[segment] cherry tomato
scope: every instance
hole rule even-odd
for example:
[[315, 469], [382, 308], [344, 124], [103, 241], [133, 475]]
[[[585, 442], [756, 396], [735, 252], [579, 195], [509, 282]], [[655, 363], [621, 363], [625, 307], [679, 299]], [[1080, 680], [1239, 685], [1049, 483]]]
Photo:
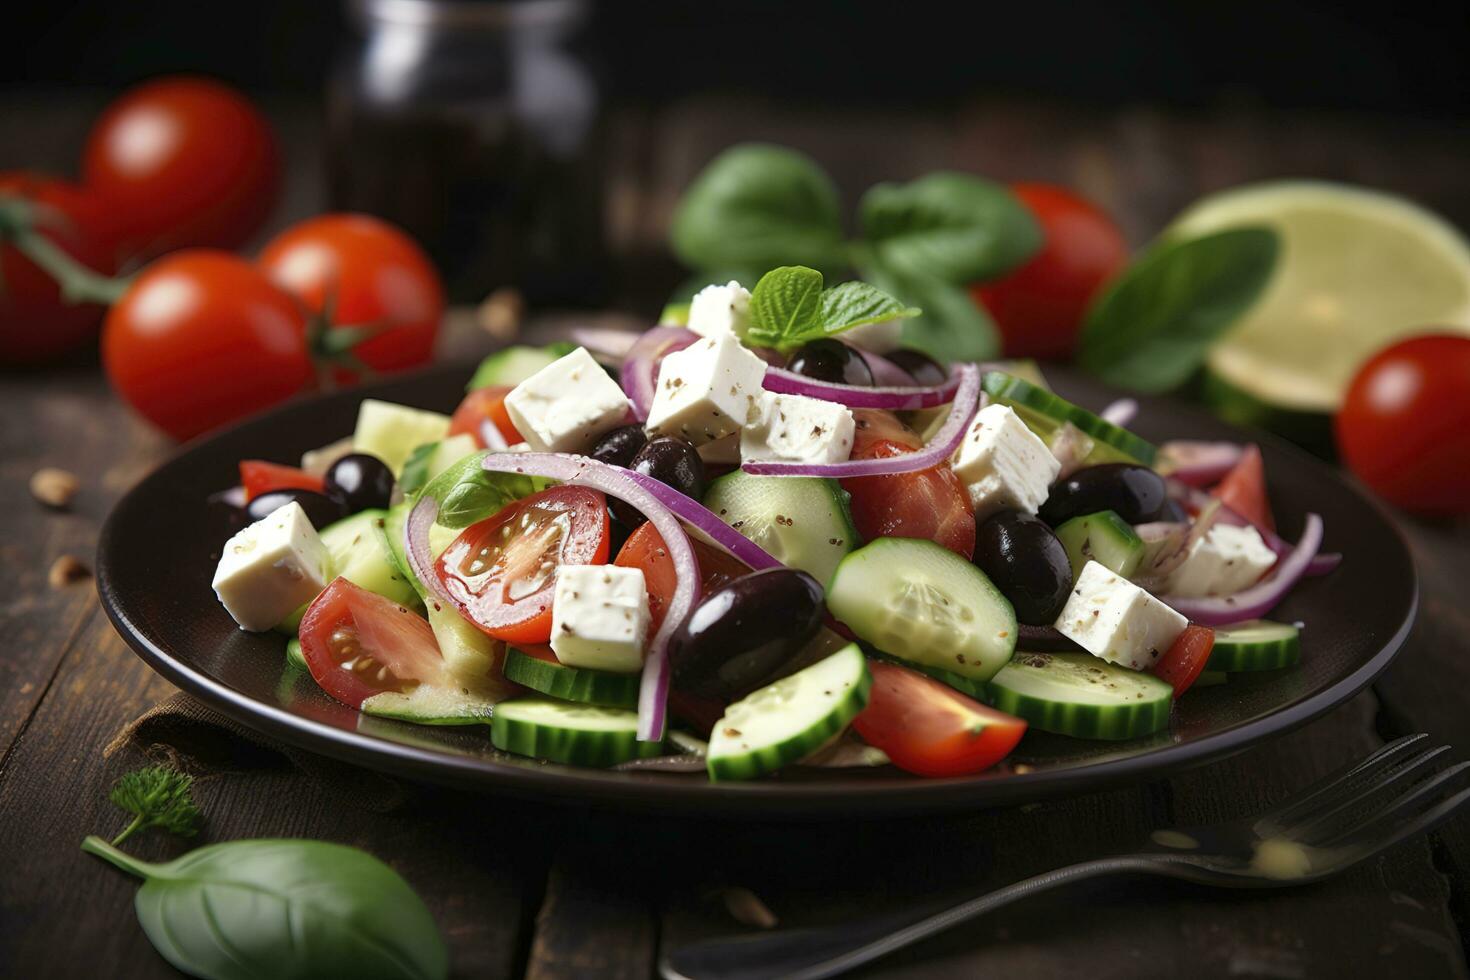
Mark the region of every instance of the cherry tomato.
[[1263, 458], [1259, 447], [1253, 444], [1247, 447], [1240, 461], [1211, 492], [1223, 503], [1258, 527], [1273, 530], [1275, 525], [1267, 494]]
[[1209, 659], [1215, 640], [1214, 629], [1191, 624], [1179, 635], [1166, 653], [1153, 665], [1150, 672], [1173, 686], [1176, 699], [1192, 686], [1204, 670]]
[[311, 474], [297, 468], [260, 460], [241, 460], [238, 466], [247, 502], [266, 492], [283, 489], [302, 489], [324, 494], [324, 477]]
[[[386, 328], [352, 347], [354, 355], [371, 369], [386, 373], [424, 364], [430, 359], [446, 303], [440, 278], [422, 249], [406, 234], [378, 218], [355, 214], [327, 214], [296, 224], [269, 242], [260, 255], [259, 264], [277, 284], [301, 299], [314, 314], [329, 309], [333, 327]], [[353, 371], [341, 370], [338, 379], [347, 383], [356, 377]]]
[[504, 406], [505, 397], [513, 388], [506, 386], [488, 386], [469, 393], [460, 404], [452, 416], [447, 435], [469, 434], [481, 448], [486, 448], [482, 426], [487, 420], [492, 422], [508, 446], [525, 441], [514, 425]]
[[228, 253], [209, 250], [189, 250], [169, 255], [147, 266], [105, 318], [102, 340], [103, 364], [114, 388], [140, 414], [177, 439], [185, 439], [286, 399], [311, 384], [315, 373], [305, 345], [305, 320], [297, 302], [267, 279], [256, 267]]
[[1442, 333], [1419, 336], [1396, 343], [1374, 356], [1359, 370], [1336, 417], [1336, 441], [1347, 466], [1373, 490], [1395, 505], [1428, 515], [1445, 516], [1470, 513], [1470, 336]]
[[970, 775], [990, 769], [1011, 753], [1027, 729], [1026, 722], [983, 705], [935, 679], [913, 670], [882, 661], [868, 660], [872, 681], [869, 703], [852, 724], [865, 741], [884, 751], [896, 766], [917, 775], [935, 777]]
[[[965, 487], [946, 463], [926, 470], [900, 474], [843, 479], [840, 485], [850, 494], [850, 510], [857, 530], [865, 541], [887, 536], [928, 539], [969, 559], [973, 557], [976, 534], [974, 515]], [[908, 437], [890, 421], [881, 419], [886, 413], [871, 414], [865, 409], [853, 412], [858, 416], [851, 459], [885, 458], [911, 452], [919, 445], [917, 436]], [[898, 435], [902, 442], [885, 436]]]
[[604, 564], [608, 559], [610, 519], [603, 493], [577, 486], [556, 486], [514, 502], [490, 518], [470, 526], [448, 546], [435, 565], [440, 580], [463, 615], [490, 636], [513, 643], [545, 643], [550, 640], [553, 596], [557, 569], [564, 564]]
[[1118, 226], [1094, 204], [1056, 185], [1023, 183], [1012, 185], [1012, 190], [1030, 210], [1042, 229], [1044, 241], [1041, 250], [1020, 268], [1001, 280], [974, 285], [972, 295], [991, 313], [1002, 336], [1006, 357], [1062, 358], [1070, 355], [1092, 298], [1128, 263], [1128, 246]]
[[[678, 583], [674, 564], [661, 537], [651, 522], [645, 522], [632, 532], [617, 554], [614, 564], [625, 567], [639, 568], [643, 571], [649, 600], [651, 622], [650, 629], [656, 631], [664, 617], [665, 611]], [[708, 593], [751, 571], [744, 563], [723, 551], [692, 536], [690, 542], [700, 567], [702, 592]]]
[[[63, 300], [57, 282], [12, 245], [0, 244], [0, 364], [11, 366], [35, 364], [74, 350], [93, 337], [105, 309], [94, 303], [74, 303]], [[72, 184], [43, 175], [20, 172], [0, 172], [0, 208], [8, 197], [30, 203], [31, 227], [76, 260], [96, 272], [110, 276], [114, 270], [111, 238], [105, 210], [97, 199]]]
[[280, 183], [279, 155], [270, 126], [253, 104], [231, 87], [200, 77], [169, 77], [148, 82], [130, 90], [109, 106], [90, 131], [83, 157], [84, 183], [107, 201], [117, 216], [127, 254], [150, 256], [183, 247], [234, 248], [244, 243], [263, 223], [276, 199]]
[[451, 683], [432, 630], [428, 622], [408, 609], [339, 577], [309, 605], [298, 630], [302, 651], [312, 677], [331, 697], [356, 708], [368, 697], [385, 692], [408, 693], [421, 683], [442, 684]]

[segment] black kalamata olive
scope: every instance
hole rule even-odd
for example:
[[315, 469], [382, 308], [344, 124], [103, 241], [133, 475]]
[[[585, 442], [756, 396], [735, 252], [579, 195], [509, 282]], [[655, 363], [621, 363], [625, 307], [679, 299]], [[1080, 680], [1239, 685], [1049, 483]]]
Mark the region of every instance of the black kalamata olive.
[[696, 606], [670, 639], [668, 650], [674, 687], [695, 695], [731, 701], [754, 691], [817, 634], [825, 610], [822, 588], [812, 576], [791, 568], [773, 568], [745, 575], [712, 592]]
[[1054, 528], [1071, 518], [1112, 509], [1128, 524], [1138, 524], [1161, 520], [1165, 514], [1168, 497], [1165, 480], [1150, 468], [1134, 464], [1112, 463], [1083, 468], [1051, 485], [1046, 503], [1040, 509], [1040, 517]]
[[338, 459], [327, 471], [324, 482], [326, 495], [339, 502], [348, 514], [370, 509], [384, 509], [390, 506], [394, 480], [393, 473], [385, 463], [376, 457], [365, 453], [352, 453]]
[[901, 348], [886, 355], [888, 360], [908, 373], [918, 385], [937, 386], [948, 380], [948, 373], [944, 367], [924, 353], [915, 349]]
[[[628, 468], [653, 478], [698, 501], [702, 498], [706, 487], [706, 479], [703, 463], [694, 446], [683, 440], [667, 436], [650, 439], [634, 456]], [[614, 498], [610, 501], [613, 513], [630, 531], [641, 525], [646, 518], [632, 506], [619, 499]]]
[[1039, 518], [1020, 511], [1009, 510], [996, 513], [977, 527], [974, 562], [1013, 605], [1019, 623], [1036, 626], [1054, 624], [1067, 600], [1072, 584], [1072, 574], [1067, 552], [1052, 530]]
[[787, 365], [789, 371], [824, 382], [871, 387], [874, 383], [872, 371], [860, 352], [835, 339], [818, 339], [807, 343], [795, 351]]
[[244, 509], [248, 522], [253, 523], [262, 519], [281, 507], [296, 502], [300, 504], [313, 526], [320, 530], [348, 515], [339, 502], [319, 493], [301, 489], [280, 489], [261, 494], [253, 498]]
[[600, 439], [588, 455], [594, 459], [607, 464], [628, 468], [637, 454], [648, 442], [647, 434], [641, 425], [631, 424], [613, 429]]

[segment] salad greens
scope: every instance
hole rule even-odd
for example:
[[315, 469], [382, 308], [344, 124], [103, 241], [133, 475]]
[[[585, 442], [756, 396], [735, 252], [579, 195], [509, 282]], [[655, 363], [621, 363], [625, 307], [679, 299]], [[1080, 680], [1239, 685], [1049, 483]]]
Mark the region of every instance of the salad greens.
[[481, 451], [467, 456], [450, 467], [423, 487], [419, 495], [433, 497], [440, 504], [436, 522], [449, 529], [464, 528], [494, 514], [510, 503], [534, 492], [543, 486], [528, 476], [497, 472], [487, 472], [481, 464], [489, 452]]
[[882, 290], [863, 282], [845, 282], [826, 289], [822, 272], [803, 266], [784, 266], [772, 270], [761, 277], [751, 294], [751, 323], [747, 336], [751, 343], [788, 352], [812, 340], [833, 335], [853, 327], [894, 319], [918, 316], [921, 311], [904, 305]]
[[191, 795], [193, 778], [175, 769], [161, 765], [154, 765], [125, 774], [112, 787], [108, 797], [116, 806], [134, 815], [134, 819], [112, 840], [113, 845], [120, 843], [139, 830], [157, 826], [170, 833], [187, 837], [197, 833], [201, 814]]

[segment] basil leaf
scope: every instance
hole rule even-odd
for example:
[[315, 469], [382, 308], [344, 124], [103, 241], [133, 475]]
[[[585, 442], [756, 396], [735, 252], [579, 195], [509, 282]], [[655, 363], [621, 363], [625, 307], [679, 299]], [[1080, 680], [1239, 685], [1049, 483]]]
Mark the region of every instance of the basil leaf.
[[750, 304], [750, 323], [746, 336], [749, 341], [757, 346], [780, 347], [801, 343], [798, 338], [822, 333], [821, 304], [824, 279], [821, 272], [802, 266], [783, 266], [766, 273], [752, 290]]
[[156, 864], [137, 860], [96, 837], [88, 837], [82, 848], [145, 880], [134, 903], [142, 929], [160, 954], [179, 970], [207, 979], [349, 976], [438, 980], [448, 976], [448, 951], [427, 907], [406, 881], [389, 866], [357, 848], [318, 841], [289, 839], [241, 840], [202, 847], [168, 863]]
[[405, 494], [413, 494], [423, 487], [428, 480], [429, 465], [440, 443], [436, 441], [419, 445], [413, 450], [404, 464], [398, 478], [399, 485]]
[[995, 357], [999, 351], [998, 333], [990, 317], [963, 288], [929, 276], [908, 276], [871, 263], [870, 259], [863, 266], [864, 278], [877, 282], [882, 288], [923, 309], [920, 316], [907, 320], [903, 327], [903, 345], [920, 350], [941, 363], [960, 361], [980, 361]]
[[865, 282], [852, 281], [841, 283], [824, 291], [821, 296], [819, 319], [825, 334], [829, 336], [854, 327], [900, 318], [911, 318], [921, 315], [921, 309], [906, 306], [891, 295]]
[[906, 184], [877, 184], [865, 194], [859, 207], [868, 246], [879, 263], [905, 277], [922, 276], [960, 285], [999, 277], [1032, 257], [1042, 247], [1042, 232], [1027, 208], [1004, 186], [971, 175], [941, 171]]
[[421, 491], [419, 496], [431, 496], [440, 503], [436, 523], [450, 529], [462, 528], [493, 515], [510, 503], [529, 495], [544, 487], [545, 483], [521, 474], [490, 472], [483, 469], [482, 462], [490, 452], [483, 451], [467, 456], [436, 477]]
[[1080, 339], [1077, 359], [1086, 370], [1113, 384], [1145, 392], [1167, 391], [1185, 382], [1203, 362], [1209, 346], [1252, 306], [1269, 282], [1281, 246], [1278, 234], [1269, 228], [1252, 226], [1228, 230], [1185, 241], [1158, 243], [1126, 270], [1090, 309]]
[[674, 215], [671, 230], [672, 246], [679, 259], [698, 269], [750, 269], [762, 271], [785, 265], [800, 264], [833, 270], [842, 266], [842, 233], [837, 192], [829, 177], [806, 156], [785, 148], [760, 144], [743, 144], [728, 149], [709, 164], [689, 186]]

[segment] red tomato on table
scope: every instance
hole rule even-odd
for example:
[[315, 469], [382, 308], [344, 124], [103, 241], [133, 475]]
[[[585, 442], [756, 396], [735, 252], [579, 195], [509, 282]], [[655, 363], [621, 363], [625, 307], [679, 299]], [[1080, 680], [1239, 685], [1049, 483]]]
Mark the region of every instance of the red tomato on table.
[[1028, 728], [1025, 721], [990, 708], [923, 673], [882, 661], [868, 660], [872, 683], [869, 703], [853, 722], [855, 730], [870, 744], [884, 751], [897, 766], [916, 775], [935, 777], [971, 775], [989, 769], [1009, 755]]
[[1352, 382], [1335, 422], [1337, 444], [1345, 462], [1362, 481], [1391, 503], [1426, 515], [1441, 516], [1470, 513], [1470, 336], [1444, 333], [1413, 337], [1390, 346], [1365, 363]]
[[436, 562], [436, 574], [461, 613], [488, 635], [512, 643], [546, 643], [550, 640], [556, 571], [563, 564], [604, 564], [608, 558], [610, 521], [603, 493], [579, 486], [556, 486], [511, 503], [493, 516], [468, 527], [448, 547]]
[[129, 90], [109, 106], [90, 131], [83, 157], [84, 184], [104, 199], [116, 215], [127, 254], [150, 256], [183, 247], [234, 248], [244, 243], [266, 220], [279, 192], [281, 169], [275, 138], [265, 118], [241, 93], [216, 81], [197, 77], [175, 77], [153, 80]]
[[1070, 355], [1092, 299], [1126, 264], [1130, 253], [1123, 235], [1112, 219], [1090, 202], [1064, 188], [1049, 184], [1019, 183], [1010, 188], [1035, 216], [1045, 238], [1041, 250], [1021, 267], [1001, 280], [974, 285], [973, 297], [990, 312], [1002, 336], [1004, 354], [1009, 357], [1065, 358]]
[[487, 448], [483, 435], [483, 424], [487, 421], [492, 422], [508, 446], [525, 441], [514, 425], [504, 405], [505, 398], [513, 389], [508, 386], [487, 386], [468, 393], [453, 414], [447, 434], [451, 436], [461, 434], [470, 434], [481, 448]]
[[1209, 659], [1215, 640], [1214, 630], [1207, 627], [1189, 624], [1176, 640], [1149, 672], [1173, 685], [1176, 699], [1192, 686], [1204, 670]]
[[268, 492], [282, 489], [299, 489], [324, 493], [324, 478], [306, 472], [298, 468], [261, 460], [242, 460], [239, 464], [241, 482], [247, 501]]
[[313, 679], [333, 698], [357, 708], [367, 697], [384, 692], [408, 693], [421, 683], [446, 684], [448, 675], [436, 639], [427, 621], [408, 609], [339, 577], [309, 605], [298, 630], [302, 651]]

